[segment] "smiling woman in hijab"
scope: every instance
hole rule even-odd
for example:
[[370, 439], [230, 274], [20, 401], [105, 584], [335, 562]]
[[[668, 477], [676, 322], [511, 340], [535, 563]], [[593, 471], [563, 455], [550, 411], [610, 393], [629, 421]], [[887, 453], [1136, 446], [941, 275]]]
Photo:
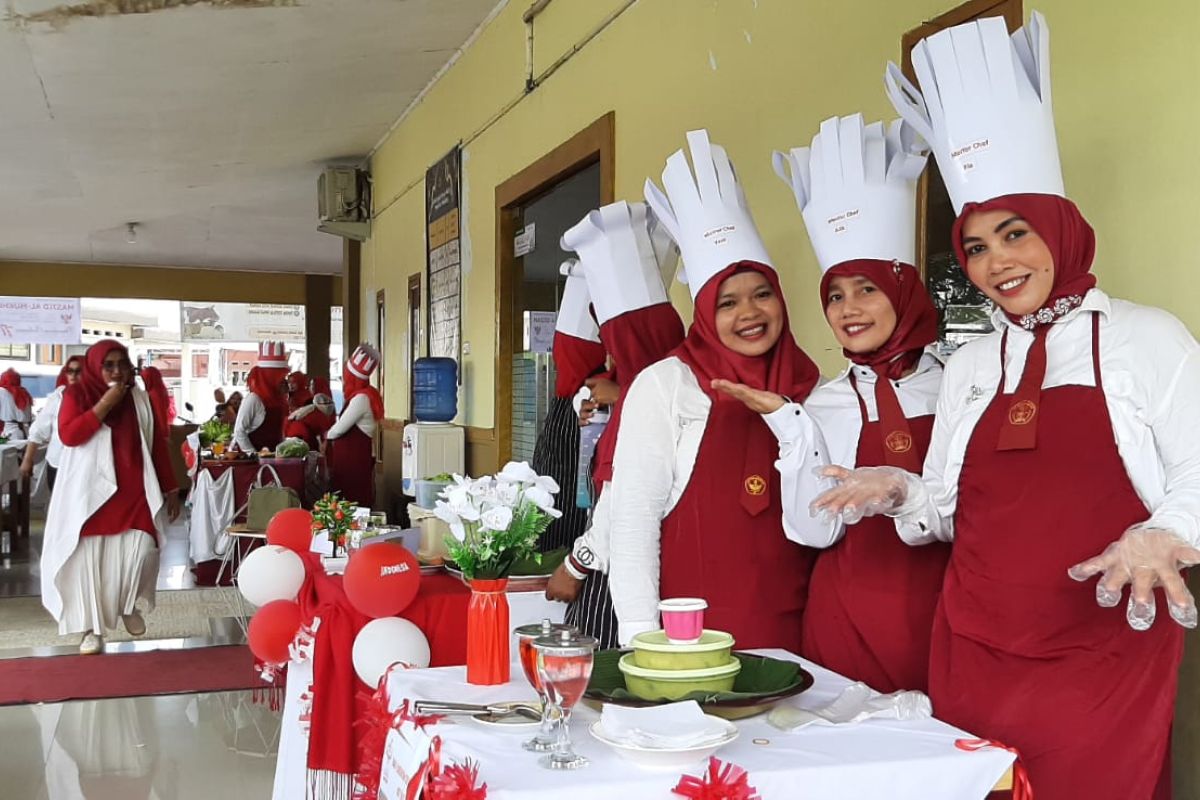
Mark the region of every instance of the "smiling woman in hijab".
[[148, 394], [136, 385], [128, 352], [121, 343], [106, 339], [89, 347], [79, 382], [66, 388], [59, 416], [59, 432], [64, 445], [57, 488], [49, 508], [41, 562], [42, 602], [59, 623], [59, 634], [83, 633], [80, 653], [97, 653], [103, 649], [103, 634], [122, 621], [130, 634], [137, 636], [146, 632], [142, 613], [153, 611], [159, 559], [158, 543], [168, 521], [179, 517], [180, 502], [167, 451], [168, 432], [159, 421]]

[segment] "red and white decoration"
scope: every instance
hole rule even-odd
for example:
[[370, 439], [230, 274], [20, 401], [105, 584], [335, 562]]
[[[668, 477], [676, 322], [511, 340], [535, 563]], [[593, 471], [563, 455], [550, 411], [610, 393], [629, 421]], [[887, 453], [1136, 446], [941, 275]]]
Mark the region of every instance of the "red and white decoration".
[[289, 369], [288, 356], [284, 343], [280, 341], [264, 341], [259, 344], [257, 366], [268, 369]]

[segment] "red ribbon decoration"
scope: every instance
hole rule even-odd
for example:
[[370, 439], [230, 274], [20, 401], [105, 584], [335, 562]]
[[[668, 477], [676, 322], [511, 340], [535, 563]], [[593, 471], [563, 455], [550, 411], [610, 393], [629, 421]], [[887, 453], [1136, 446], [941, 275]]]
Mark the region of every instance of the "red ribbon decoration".
[[443, 719], [443, 715], [421, 715], [410, 712], [410, 701], [406, 698], [394, 714], [390, 710], [390, 700], [387, 689], [390, 667], [380, 681], [377, 689], [366, 704], [363, 716], [355, 722], [356, 726], [363, 726], [366, 730], [360, 741], [359, 747], [361, 768], [357, 776], [357, 787], [352, 800], [375, 800], [378, 794], [384, 751], [389, 730], [397, 729], [406, 722], [411, 723], [423, 730], [426, 726], [435, 724]]
[[487, 783], [477, 787], [479, 764], [468, 759], [462, 764], [451, 764], [440, 774], [431, 777], [425, 789], [424, 800], [487, 800]]
[[714, 757], [710, 757], [706, 773], [702, 779], [685, 774], [672, 790], [673, 793], [694, 800], [761, 800], [754, 787], [748, 785], [748, 774], [744, 768], [731, 763], [723, 763]]
[[1034, 796], [1028, 773], [1020, 758], [1020, 754], [1018, 750], [995, 740], [981, 739], [957, 739], [954, 744], [958, 749], [968, 752], [975, 752], [989, 747], [1008, 751], [1016, 756], [1013, 766], [1013, 781], [1012, 800], [1033, 800]]

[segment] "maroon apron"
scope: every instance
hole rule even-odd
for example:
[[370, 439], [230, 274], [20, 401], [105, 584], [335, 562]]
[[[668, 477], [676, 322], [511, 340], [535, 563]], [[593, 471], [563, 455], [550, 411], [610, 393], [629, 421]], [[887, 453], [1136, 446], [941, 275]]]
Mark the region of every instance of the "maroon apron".
[[373, 440], [355, 425], [341, 437], [328, 441], [329, 463], [331, 489], [341, 493], [342, 498], [355, 502], [358, 506], [373, 507], [375, 496], [375, 461], [372, 449]]
[[[927, 691], [930, 636], [946, 563], [950, 555], [950, 545], [939, 543], [913, 547], [899, 539], [893, 519], [875, 515], [847, 528], [844, 538], [818, 555], [811, 579], [803, 629], [803, 656], [850, 679], [862, 682], [883, 693], [909, 689]], [[858, 394], [862, 425], [857, 448], [856, 467], [885, 465], [879, 422], [869, 422], [865, 405]], [[928, 449], [934, 418], [931, 414], [908, 419], [914, 446], [921, 461]], [[859, 389], [850, 376], [857, 395]]]
[[[981, 737], [998, 740], [1019, 750], [1038, 800], [1135, 800], [1170, 796], [1168, 750], [1184, 631], [1164, 614], [1150, 630], [1138, 633], [1128, 626], [1123, 608], [1105, 609], [1096, 604], [1093, 583], [1080, 584], [1067, 577], [1068, 567], [1099, 554], [1129, 527], [1149, 517], [1121, 462], [1103, 391], [1099, 362], [1099, 316], [1092, 316], [1093, 387], [1070, 385], [1041, 390], [1037, 449], [996, 451], [997, 434], [1012, 398], [1003, 394], [1006, 333], [1001, 348], [1001, 385], [971, 437], [960, 476], [954, 542], [934, 626], [930, 664], [930, 686], [935, 716]], [[1165, 605], [1161, 590], [1156, 590], [1158, 607]]]
[[740, 502], [744, 443], [737, 426], [721, 426], [721, 400], [713, 403], [688, 485], [674, 508], [661, 523], [660, 598], [699, 597], [708, 601], [704, 627], [732, 633], [737, 649], [777, 647], [799, 654], [803, 616], [815, 551], [788, 540], [783, 532], [778, 471], [772, 469], [764, 479], [770, 482], [770, 503], [763, 512], [752, 516]]
[[286, 409], [280, 408], [268, 407], [264, 404], [265, 417], [262, 423], [255, 430], [248, 433], [248, 437], [255, 449], [259, 451], [265, 448], [273, 452], [283, 438], [284, 423], [287, 415]]

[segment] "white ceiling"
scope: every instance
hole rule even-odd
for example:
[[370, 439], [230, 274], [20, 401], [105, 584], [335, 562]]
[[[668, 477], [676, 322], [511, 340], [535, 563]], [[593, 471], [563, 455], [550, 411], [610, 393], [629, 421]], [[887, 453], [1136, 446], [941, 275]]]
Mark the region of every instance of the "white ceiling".
[[[496, 5], [496, 0], [67, 0], [0, 0], [0, 260], [91, 262], [331, 273], [340, 271], [342, 239], [316, 231], [316, 179], [323, 164], [357, 162]], [[138, 222], [136, 245], [126, 243], [126, 222]]]

